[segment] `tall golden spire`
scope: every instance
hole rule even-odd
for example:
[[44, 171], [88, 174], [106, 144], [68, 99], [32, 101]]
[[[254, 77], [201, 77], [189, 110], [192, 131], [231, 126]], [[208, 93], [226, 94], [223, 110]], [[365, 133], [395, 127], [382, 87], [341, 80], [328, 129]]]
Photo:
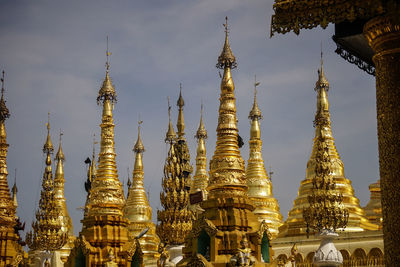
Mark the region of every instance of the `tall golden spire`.
[[68, 233], [64, 232], [62, 229], [63, 224], [60, 218], [61, 210], [56, 204], [55, 187], [52, 172], [52, 166], [51, 155], [54, 150], [50, 136], [50, 120], [49, 122], [50, 113], [48, 113], [47, 132], [47, 136], [46, 141], [43, 147], [43, 152], [46, 156], [45, 164], [46, 164], [45, 170], [43, 175], [41, 195], [38, 209], [36, 213], [36, 221], [32, 221], [32, 229], [26, 236], [26, 242], [31, 250], [46, 251], [52, 251], [57, 250], [64, 246], [67, 241]]
[[15, 232], [14, 228], [16, 224], [16, 208], [10, 195], [7, 177], [8, 176], [7, 165], [7, 158], [8, 146], [6, 138], [7, 134], [6, 133], [5, 122], [10, 116], [9, 110], [6, 106], [4, 96], [5, 87], [4, 89], [5, 78], [4, 77], [5, 73], [3, 70], [1, 80], [1, 88], [0, 111], [0, 219], [2, 227], [1, 231], [4, 238], [1, 238], [0, 243], [0, 265], [3, 266], [15, 264], [16, 266], [22, 259], [22, 248], [18, 242], [19, 236]]
[[84, 162], [90, 165], [88, 165], [87, 178], [84, 184], [85, 190], [87, 192], [85, 204], [84, 209], [84, 218], [86, 218], [88, 214], [89, 208], [90, 191], [92, 183], [92, 182], [95, 178], [96, 174], [96, 152], [95, 147], [98, 142], [97, 143], [95, 134], [93, 134], [92, 153], [92, 159], [88, 158]]
[[308, 198], [312, 192], [312, 185], [313, 179], [316, 175], [316, 170], [318, 166], [317, 157], [319, 155], [321, 146], [325, 147], [325, 153], [328, 154], [331, 165], [333, 183], [336, 183], [336, 192], [343, 195], [343, 208], [348, 210], [349, 214], [348, 224], [345, 231], [353, 231], [376, 230], [377, 226], [370, 223], [365, 216], [365, 212], [360, 206], [359, 201], [354, 195], [354, 191], [351, 185], [351, 181], [346, 178], [344, 172], [344, 167], [336, 148], [331, 128], [331, 124], [329, 108], [329, 103], [327, 94], [329, 90], [329, 83], [326, 78], [323, 68], [323, 60], [321, 51], [321, 67], [318, 71], [318, 79], [316, 83], [315, 90], [317, 93], [317, 109], [314, 120], [315, 134], [313, 147], [310, 158], [307, 164], [306, 173], [306, 179], [301, 182], [297, 197], [285, 223], [280, 230], [279, 236], [285, 236], [306, 235], [306, 224], [303, 217], [303, 210], [309, 207]]
[[249, 146], [249, 158], [246, 173], [246, 179], [248, 187], [248, 195], [255, 205], [256, 209], [253, 211], [258, 217], [260, 222], [265, 221], [268, 225], [271, 234], [275, 238], [278, 234], [278, 228], [283, 224], [282, 220], [283, 218], [280, 212], [279, 205], [272, 192], [272, 183], [268, 176], [264, 166], [264, 161], [262, 155], [262, 144], [259, 121], [262, 119], [262, 115], [257, 103], [257, 87], [260, 83], [255, 78], [254, 87], [254, 99], [253, 106], [250, 112], [249, 117], [251, 122]]
[[62, 222], [62, 231], [70, 236], [74, 236], [73, 230], [73, 226], [72, 221], [69, 215], [66, 203], [64, 192], [64, 185], [65, 181], [64, 176], [64, 170], [63, 166], [65, 158], [62, 148], [62, 140], [61, 138], [63, 134], [60, 130], [59, 143], [59, 147], [55, 157], [56, 162], [57, 162], [54, 180], [54, 187], [55, 203], [60, 211], [59, 217]]
[[[125, 266], [132, 257], [135, 251], [133, 246], [136, 246], [136, 242], [129, 237], [128, 228], [129, 221], [124, 216], [123, 210], [125, 205], [125, 198], [122, 185], [118, 178], [114, 137], [113, 107], [116, 101], [116, 93], [109, 74], [110, 65], [109, 58], [111, 54], [108, 50], [108, 38], [107, 36], [106, 65], [106, 75], [97, 97], [97, 103], [103, 105], [101, 125], [100, 151], [98, 155], [98, 164], [96, 170], [94, 157], [92, 158], [88, 180], [92, 179], [86, 186], [89, 196], [89, 200], [87, 205], [87, 211], [82, 221], [83, 224], [78, 243], [86, 247], [88, 252], [85, 256], [86, 262], [89, 265], [103, 266], [107, 263]], [[111, 255], [116, 255], [116, 257], [111, 257]]]
[[[16, 209], [17, 209], [18, 205], [17, 195], [18, 191], [17, 184], [16, 185], [17, 175], [17, 169], [15, 169], [15, 175], [14, 184], [11, 190], [12, 194], [13, 203]], [[16, 218], [19, 218], [17, 217], [19, 216], [15, 215]]]
[[182, 95], [182, 85], [180, 82], [180, 92], [179, 97], [177, 101], [178, 110], [179, 110], [177, 122], [178, 138], [183, 138], [184, 134], [185, 134], [184, 132], [185, 126], [183, 112], [184, 101]]
[[193, 182], [190, 191], [191, 194], [198, 191], [202, 191], [206, 193], [206, 189], [208, 185], [208, 180], [209, 178], [207, 172], [207, 163], [206, 150], [205, 141], [207, 138], [207, 132], [204, 125], [203, 120], [203, 104], [201, 104], [201, 114], [199, 126], [197, 131], [195, 137], [198, 143], [196, 157], [196, 171], [193, 177]]
[[91, 185], [91, 190], [89, 200], [89, 216], [93, 215], [117, 215], [122, 216], [124, 212], [122, 212], [125, 202], [122, 185], [118, 178], [117, 168], [115, 159], [116, 155], [115, 150], [113, 113], [112, 112], [115, 103], [117, 99], [115, 90], [110, 77], [109, 76], [109, 70], [110, 66], [108, 57], [112, 54], [107, 49], [106, 53], [107, 57], [106, 68], [106, 75], [98, 94], [97, 100], [98, 104], [102, 103], [103, 107], [102, 116], [101, 130], [100, 151], [98, 157], [98, 165], [95, 179]]
[[159, 223], [157, 226], [157, 234], [163, 243], [169, 245], [183, 245], [186, 235], [190, 232], [192, 225], [192, 211], [188, 210], [189, 198], [189, 192], [190, 174], [192, 171], [189, 161], [190, 157], [185, 139], [182, 134], [180, 139], [176, 139], [176, 135], [171, 122], [170, 110], [171, 108], [168, 100], [169, 124], [165, 142], [169, 144], [169, 149], [164, 168], [164, 176], [162, 180], [162, 191], [160, 194], [160, 200], [163, 210], [157, 211], [157, 219]]
[[143, 164], [143, 152], [145, 151], [140, 132], [142, 121], [139, 121], [138, 130], [138, 137], [133, 149], [135, 153], [135, 158], [134, 167], [132, 175], [132, 182], [129, 191], [124, 210], [125, 217], [129, 220], [129, 227], [128, 227], [130, 235], [134, 237], [138, 236], [145, 228], [149, 229], [145, 235], [141, 238], [139, 240], [143, 254], [144, 266], [156, 265], [159, 240], [155, 232], [155, 225], [152, 221], [152, 210], [145, 192], [143, 181], [144, 177]]
[[264, 254], [264, 262], [269, 262], [267, 242], [262, 242], [269, 234], [266, 226], [258, 221], [257, 216], [251, 211], [255, 209], [247, 194], [247, 188], [245, 173], [245, 163], [239, 151], [237, 122], [234, 85], [231, 75], [231, 69], [237, 66], [235, 58], [229, 46], [227, 17], [225, 27], [225, 42], [221, 54], [218, 58], [217, 68], [222, 68], [224, 72], [221, 82], [220, 100], [216, 147], [214, 154], [210, 162], [208, 193], [208, 198], [200, 204], [203, 211], [200, 216], [193, 224], [193, 230], [186, 239], [185, 254], [182, 266], [192, 266], [202, 262], [204, 266], [225, 266], [235, 261], [240, 264], [240, 251], [246, 251], [250, 254], [255, 267], [263, 265], [260, 254]]

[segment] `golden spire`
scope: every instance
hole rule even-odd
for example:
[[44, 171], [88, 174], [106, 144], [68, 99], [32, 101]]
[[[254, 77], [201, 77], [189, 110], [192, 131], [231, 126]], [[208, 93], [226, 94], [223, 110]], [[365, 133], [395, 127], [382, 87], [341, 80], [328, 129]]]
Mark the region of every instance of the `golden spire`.
[[5, 79], [4, 77], [5, 73], [3, 70], [1, 81], [2, 85], [1, 89], [0, 110], [0, 218], [9, 229], [12, 232], [15, 224], [16, 209], [13, 204], [10, 194], [7, 178], [8, 175], [6, 159], [7, 157], [8, 146], [6, 138], [7, 134], [6, 133], [5, 122], [10, 116], [9, 110], [6, 106], [4, 98], [4, 90]]
[[256, 209], [252, 212], [257, 215], [260, 222], [265, 221], [267, 224], [273, 238], [278, 235], [278, 228], [283, 224], [282, 220], [283, 218], [280, 212], [279, 205], [272, 192], [272, 184], [266, 172], [262, 155], [262, 144], [259, 121], [262, 119], [262, 115], [257, 103], [257, 87], [260, 83], [255, 78], [254, 87], [254, 103], [249, 115], [249, 118], [251, 122], [249, 146], [249, 158], [246, 171], [246, 179], [248, 187], [248, 197], [254, 202]]
[[[221, 85], [219, 116], [217, 130], [217, 137], [216, 148], [212, 159], [210, 162], [210, 179], [208, 189], [210, 197], [221, 195], [226, 195], [227, 187], [235, 194], [242, 194], [247, 191], [245, 175], [245, 164], [240, 154], [238, 143], [238, 134], [236, 108], [234, 90], [235, 86], [231, 76], [231, 69], [236, 67], [237, 63], [229, 45], [227, 17], [226, 16], [225, 31], [225, 42], [221, 54], [218, 58], [217, 68], [224, 69]], [[218, 163], [228, 160], [233, 163], [230, 166]], [[226, 172], [230, 172], [230, 176], [226, 177]]]
[[307, 230], [303, 215], [303, 210], [309, 207], [308, 198], [311, 197], [311, 189], [313, 185], [313, 180], [316, 176], [316, 171], [318, 167], [319, 156], [322, 146], [329, 159], [331, 171], [332, 180], [336, 187], [336, 192], [343, 195], [343, 208], [348, 210], [349, 214], [348, 224], [345, 231], [353, 231], [376, 230], [377, 226], [370, 223], [365, 216], [365, 212], [360, 206], [359, 200], [355, 197], [351, 182], [345, 177], [344, 166], [337, 151], [334, 138], [332, 132], [328, 98], [327, 94], [329, 90], [329, 83], [324, 74], [322, 52], [321, 54], [321, 67], [318, 72], [318, 78], [315, 89], [317, 93], [317, 109], [314, 120], [315, 134], [313, 147], [310, 158], [307, 164], [306, 173], [306, 179], [302, 181], [292, 209], [289, 213], [288, 218], [280, 230], [279, 236], [286, 236], [305, 235]]
[[117, 168], [115, 158], [116, 157], [114, 141], [114, 127], [112, 110], [115, 102], [116, 102], [116, 93], [109, 75], [109, 70], [110, 66], [109, 61], [109, 57], [111, 54], [108, 50], [108, 36], [107, 38], [107, 49], [106, 54], [107, 58], [106, 67], [106, 75], [98, 95], [97, 100], [98, 104], [102, 103], [103, 107], [101, 129], [100, 151], [98, 158], [98, 167], [96, 173], [95, 179], [91, 184], [89, 199], [89, 210], [88, 216], [103, 215], [123, 215], [123, 209], [125, 202], [122, 185], [118, 178]]
[[64, 192], [64, 182], [65, 184], [64, 174], [63, 163], [64, 165], [65, 157], [62, 148], [62, 136], [63, 134], [60, 129], [59, 142], [59, 147], [55, 157], [57, 163], [56, 168], [54, 179], [54, 187], [55, 203], [60, 211], [59, 218], [62, 223], [62, 229], [61, 227], [62, 232], [66, 233], [70, 236], [74, 236], [73, 230], [73, 226], [72, 221], [69, 215], [66, 203]]
[[84, 218], [87, 217], [88, 212], [89, 208], [88, 203], [89, 205], [90, 188], [91, 190], [92, 181], [94, 181], [96, 174], [96, 161], [95, 150], [95, 146], [97, 143], [95, 134], [93, 134], [92, 154], [92, 159], [90, 160], [89, 158], [84, 162], [90, 164], [88, 168], [87, 176], [87, 180], [85, 182], [85, 190], [87, 193], [87, 195], [85, 203], [84, 214]]
[[160, 194], [160, 202], [164, 209], [157, 212], [157, 219], [160, 223], [157, 226], [157, 233], [163, 243], [169, 245], [182, 245], [186, 236], [190, 232], [192, 225], [192, 212], [188, 208], [189, 201], [190, 175], [193, 170], [190, 164], [190, 156], [186, 142], [182, 134], [180, 139], [176, 140], [176, 135], [172, 125], [170, 112], [171, 108], [168, 97], [169, 125], [165, 141], [169, 146], [168, 156], [167, 156], [164, 167], [164, 176], [162, 180], [162, 191]]
[[165, 142], [169, 142], [170, 143], [174, 142], [176, 138], [176, 134], [174, 128], [172, 124], [171, 117], [171, 112], [170, 99], [168, 96], [168, 112], [169, 120], [168, 129], [166, 135]]
[[366, 215], [366, 216], [370, 221], [370, 222], [375, 224], [379, 226], [379, 229], [382, 229], [383, 219], [382, 211], [381, 194], [381, 189], [380, 180], [379, 180], [375, 183], [373, 183], [369, 185], [369, 189], [371, 194], [370, 199], [368, 203], [364, 208]]
[[183, 138], [184, 134], [185, 125], [184, 121], [183, 112], [184, 101], [182, 95], [182, 85], [180, 82], [180, 92], [179, 97], [177, 101], [177, 105], [179, 109], [178, 117], [177, 122], [178, 138]]
[[207, 163], [206, 152], [205, 139], [207, 139], [207, 132], [204, 126], [203, 119], [203, 104], [201, 104], [201, 114], [199, 126], [197, 131], [195, 137], [198, 141], [197, 151], [196, 158], [196, 171], [193, 177], [193, 181], [192, 185], [190, 189], [190, 193], [194, 193], [197, 191], [206, 191], [208, 184], [208, 180], [209, 178], [207, 172]]
[[140, 132], [142, 121], [139, 119], [138, 126], [138, 137], [133, 149], [135, 153], [135, 161], [132, 176], [132, 183], [129, 189], [128, 196], [124, 210], [125, 217], [129, 220], [129, 226], [128, 228], [131, 236], [136, 237], [143, 229], [148, 228], [149, 230], [139, 241], [144, 252], [144, 261], [145, 265], [151, 265], [156, 263], [157, 246], [159, 242], [159, 240], [155, 233], [155, 225], [152, 221], [152, 210], [145, 192], [143, 181], [144, 177], [143, 164], [143, 152], [145, 151]]
[[[12, 194], [13, 203], [16, 209], [17, 209], [18, 205], [17, 196], [18, 190], [16, 182], [17, 178], [17, 169], [15, 169], [15, 175], [14, 184], [11, 190]], [[16, 218], [19, 218], [17, 217], [19, 216], [15, 215]]]
[[60, 249], [67, 241], [68, 234], [62, 230], [62, 220], [60, 219], [61, 211], [56, 203], [54, 180], [52, 176], [52, 166], [51, 155], [54, 150], [50, 136], [50, 128], [49, 113], [48, 115], [47, 130], [48, 132], [45, 144], [44, 143], [43, 151], [46, 155], [46, 159], [45, 161], [46, 165], [45, 170], [43, 175], [41, 195], [38, 208], [36, 212], [36, 221], [32, 221], [32, 229], [26, 236], [26, 242], [31, 250], [39, 250], [52, 251]]

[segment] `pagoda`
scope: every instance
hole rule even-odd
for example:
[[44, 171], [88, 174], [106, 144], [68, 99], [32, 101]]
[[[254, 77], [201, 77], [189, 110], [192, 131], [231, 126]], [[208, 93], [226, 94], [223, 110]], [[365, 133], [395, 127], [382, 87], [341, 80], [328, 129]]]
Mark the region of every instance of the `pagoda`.
[[255, 205], [255, 210], [252, 212], [257, 215], [260, 222], [265, 221], [267, 224], [272, 237], [275, 238], [278, 234], [278, 228], [283, 224], [282, 217], [278, 203], [272, 192], [272, 184], [265, 169], [262, 154], [262, 144], [260, 126], [260, 121], [262, 117], [261, 111], [258, 106], [257, 99], [257, 87], [260, 83], [255, 80], [254, 87], [254, 99], [253, 106], [249, 114], [250, 123], [249, 158], [247, 163], [246, 178], [248, 189], [248, 195]]
[[379, 180], [375, 183], [373, 183], [369, 185], [369, 189], [370, 193], [371, 194], [370, 199], [366, 206], [364, 208], [366, 215], [370, 222], [375, 224], [378, 225], [379, 229], [382, 229], [383, 223], [382, 212], [381, 191], [381, 187], [380, 180]]
[[23, 252], [22, 247], [19, 241], [20, 238], [18, 234], [16, 215], [16, 208], [10, 194], [7, 178], [8, 174], [7, 167], [7, 158], [8, 146], [6, 138], [7, 136], [5, 125], [5, 121], [10, 115], [9, 111], [5, 104], [4, 95], [4, 72], [3, 70], [1, 80], [2, 86], [1, 90], [0, 109], [0, 223], [0, 266], [17, 265], [23, 260]]
[[82, 221], [82, 229], [75, 243], [75, 246], [68, 260], [68, 266], [129, 266], [132, 262], [139, 264], [141, 260], [141, 256], [138, 248], [140, 246], [136, 240], [129, 237], [128, 228], [129, 222], [124, 216], [123, 210], [125, 205], [125, 200], [122, 185], [118, 178], [117, 168], [115, 159], [116, 155], [114, 144], [114, 135], [113, 108], [116, 101], [116, 93], [109, 74], [109, 64], [108, 57], [110, 54], [107, 49], [106, 75], [97, 97], [97, 102], [103, 106], [101, 127], [100, 151], [98, 157], [98, 163], [96, 174], [90, 184], [89, 197], [86, 214]]
[[[335, 191], [343, 196], [343, 206], [349, 213], [348, 223], [344, 231], [353, 232], [371, 230], [376, 230], [379, 228], [370, 222], [367, 218], [364, 211], [360, 206], [359, 200], [355, 196], [350, 180], [345, 177], [344, 170], [344, 166], [337, 151], [331, 128], [331, 124], [329, 108], [329, 103], [327, 94], [329, 89], [329, 83], [324, 74], [322, 58], [321, 53], [321, 68], [318, 72], [318, 80], [316, 83], [315, 91], [317, 92], [317, 109], [314, 122], [315, 128], [315, 134], [313, 147], [310, 158], [307, 164], [306, 173], [306, 178], [301, 183], [297, 197], [294, 201], [294, 206], [290, 211], [287, 219], [284, 225], [280, 228], [279, 237], [306, 235], [307, 231], [306, 223], [303, 217], [303, 210], [309, 207], [308, 199], [312, 192], [313, 180], [316, 174], [317, 165], [317, 155], [322, 142], [329, 156], [329, 160], [331, 164], [332, 180], [336, 186]], [[327, 123], [317, 123], [322, 120]]]
[[193, 213], [189, 208], [190, 173], [193, 172], [189, 162], [190, 158], [184, 134], [184, 125], [182, 109], [184, 104], [181, 93], [177, 103], [179, 108], [178, 123], [178, 137], [171, 122], [171, 108], [168, 101], [169, 122], [165, 142], [170, 145], [164, 168], [164, 176], [162, 180], [162, 191], [160, 194], [160, 201], [164, 210], [157, 211], [157, 219], [159, 223], [157, 226], [157, 234], [164, 246], [166, 246], [172, 260], [176, 262], [182, 258], [182, 249], [186, 235], [188, 235], [192, 228]]
[[152, 221], [152, 209], [147, 198], [143, 183], [144, 174], [143, 167], [143, 153], [145, 150], [140, 134], [140, 125], [142, 122], [140, 120], [138, 128], [138, 137], [133, 149], [135, 153], [135, 158], [134, 167], [132, 175], [132, 182], [128, 183], [130, 184], [124, 212], [124, 216], [128, 219], [129, 223], [128, 230], [132, 238], [137, 237], [146, 227], [148, 230], [144, 236], [139, 239], [140, 246], [143, 253], [143, 262], [145, 266], [157, 266], [157, 262], [159, 239], [155, 232], [155, 225]]
[[221, 82], [221, 88], [216, 147], [214, 154], [210, 162], [210, 180], [207, 188], [208, 194], [207, 200], [201, 202], [201, 208], [205, 210], [193, 224], [193, 229], [186, 240], [183, 259], [177, 266], [228, 266], [266, 266], [265, 262], [269, 262], [269, 235], [267, 223], [259, 223], [257, 216], [253, 213], [254, 207], [252, 202], [247, 196], [247, 188], [245, 173], [245, 162], [240, 154], [238, 143], [238, 134], [234, 86], [230, 70], [238, 66], [229, 44], [227, 19], [226, 17], [225, 30], [225, 42], [221, 54], [218, 58], [217, 68], [223, 69], [224, 73]]

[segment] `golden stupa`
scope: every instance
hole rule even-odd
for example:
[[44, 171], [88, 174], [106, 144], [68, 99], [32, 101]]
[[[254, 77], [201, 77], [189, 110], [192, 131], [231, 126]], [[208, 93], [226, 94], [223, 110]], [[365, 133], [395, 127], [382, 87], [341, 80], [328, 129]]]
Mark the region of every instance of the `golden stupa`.
[[118, 178], [117, 168], [115, 159], [116, 155], [114, 144], [114, 135], [113, 108], [116, 101], [116, 93], [111, 81], [109, 74], [109, 66], [108, 57], [110, 54], [107, 49], [106, 75], [97, 98], [97, 102], [103, 105], [101, 128], [100, 150], [98, 158], [98, 165], [94, 179], [90, 182], [89, 197], [86, 214], [82, 221], [82, 229], [75, 243], [75, 246], [68, 260], [68, 266], [75, 266], [79, 265], [90, 266], [128, 266], [132, 263], [140, 263], [141, 259], [141, 252], [137, 249], [141, 246], [134, 239], [129, 237], [128, 228], [129, 221], [124, 217], [123, 211], [125, 204], [125, 200], [122, 185]]
[[379, 180], [375, 183], [373, 183], [369, 185], [369, 189], [371, 194], [370, 200], [366, 206], [364, 208], [366, 215], [370, 222], [375, 224], [379, 226], [379, 229], [382, 229], [383, 223], [382, 209], [381, 194], [381, 187], [380, 180]]
[[[190, 190], [191, 197], [195, 196], [196, 192], [201, 192], [200, 199], [198, 200], [204, 200], [207, 196], [207, 188], [209, 179], [207, 171], [207, 162], [205, 141], [207, 138], [207, 132], [204, 125], [203, 118], [203, 105], [201, 105], [201, 114], [199, 126], [196, 133], [195, 138], [197, 139], [196, 162], [196, 168], [192, 183]], [[196, 200], [192, 202], [196, 202]]]
[[4, 70], [1, 81], [2, 83], [0, 105], [0, 223], [0, 266], [7, 266], [11, 265], [16, 266], [23, 260], [23, 252], [22, 247], [19, 241], [20, 238], [16, 229], [17, 224], [16, 215], [16, 208], [10, 194], [7, 178], [8, 174], [7, 167], [7, 156], [8, 146], [6, 138], [7, 135], [5, 125], [5, 121], [10, 115], [9, 111], [5, 104], [4, 95]]
[[157, 212], [157, 219], [159, 223], [157, 226], [157, 234], [164, 245], [175, 246], [181, 246], [184, 242], [185, 238], [192, 228], [193, 213], [189, 208], [189, 197], [190, 175], [192, 168], [190, 164], [190, 156], [184, 134], [183, 106], [184, 104], [181, 92], [177, 104], [179, 108], [179, 112], [177, 125], [178, 133], [177, 137], [171, 121], [171, 108], [169, 104], [168, 110], [169, 116], [169, 121], [168, 130], [166, 135], [165, 142], [169, 144], [169, 149], [164, 168], [164, 176], [162, 182], [162, 191], [160, 194], [160, 200], [161, 204], [164, 209]]
[[260, 120], [262, 119], [262, 115], [257, 103], [257, 87], [260, 83], [255, 80], [254, 87], [254, 101], [253, 106], [248, 117], [251, 120], [249, 147], [249, 158], [247, 163], [246, 178], [248, 189], [248, 195], [255, 205], [255, 210], [252, 212], [257, 215], [260, 222], [265, 221], [267, 224], [272, 237], [275, 238], [278, 234], [279, 227], [283, 224], [282, 217], [278, 203], [272, 192], [272, 183], [266, 172], [262, 155], [262, 144], [260, 126]]
[[[326, 120], [327, 124], [316, 124], [314, 142], [312, 152], [306, 168], [306, 178], [301, 183], [297, 197], [294, 201], [294, 206], [290, 211], [287, 219], [284, 224], [279, 230], [279, 237], [289, 236], [306, 235], [306, 224], [303, 217], [303, 210], [309, 206], [308, 197], [311, 193], [312, 189], [312, 179], [315, 175], [316, 161], [316, 155], [318, 148], [318, 141], [320, 136], [323, 135], [332, 164], [333, 180], [336, 185], [336, 191], [343, 195], [343, 207], [349, 211], [349, 217], [347, 226], [344, 230], [348, 232], [353, 232], [369, 230], [378, 230], [377, 226], [369, 222], [365, 215], [364, 211], [360, 206], [359, 200], [355, 197], [351, 182], [345, 177], [343, 164], [336, 149], [335, 142], [332, 134], [329, 107], [329, 103], [327, 94], [329, 89], [329, 83], [325, 76], [323, 68], [322, 55], [321, 56], [321, 68], [318, 72], [318, 80], [316, 83], [315, 91], [317, 92], [317, 110], [315, 116], [315, 121], [320, 120]], [[328, 125], [323, 127], [319, 125]]]
[[[268, 225], [259, 222], [257, 216], [253, 213], [254, 207], [247, 195], [247, 189], [245, 173], [245, 162], [240, 154], [238, 143], [238, 134], [234, 86], [230, 70], [238, 65], [229, 45], [227, 18], [225, 28], [225, 42], [222, 52], [218, 59], [217, 67], [223, 69], [224, 73], [221, 82], [221, 89], [216, 148], [210, 164], [210, 180], [207, 188], [208, 194], [207, 200], [201, 202], [201, 208], [205, 210], [193, 224], [193, 229], [186, 240], [183, 259], [177, 266], [225, 266], [229, 265], [236, 266], [243, 260], [249, 266], [266, 266], [264, 262], [269, 262], [269, 256]], [[249, 257], [244, 259], [245, 255]]]
[[157, 264], [159, 239], [155, 232], [155, 225], [152, 221], [152, 210], [145, 192], [143, 181], [144, 176], [143, 165], [143, 152], [145, 151], [140, 134], [140, 126], [141, 122], [140, 120], [138, 130], [138, 137], [133, 150], [136, 153], [131, 185], [129, 187], [128, 195], [124, 211], [124, 215], [129, 221], [129, 225], [128, 227], [129, 233], [133, 238], [138, 236], [144, 229], [148, 229], [147, 233], [139, 239], [140, 245], [143, 255], [143, 262], [145, 266], [156, 266]]

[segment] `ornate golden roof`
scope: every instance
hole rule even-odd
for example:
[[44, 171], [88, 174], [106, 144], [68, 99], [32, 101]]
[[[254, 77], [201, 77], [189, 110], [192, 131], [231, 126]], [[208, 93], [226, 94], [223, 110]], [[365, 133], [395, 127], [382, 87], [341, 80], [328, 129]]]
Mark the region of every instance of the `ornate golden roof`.
[[151, 265], [156, 263], [156, 255], [158, 252], [159, 239], [156, 234], [155, 224], [152, 221], [152, 210], [145, 192], [143, 181], [144, 177], [143, 164], [143, 153], [145, 150], [141, 139], [140, 130], [140, 125], [143, 121], [139, 121], [137, 141], [134, 146], [135, 158], [134, 167], [132, 175], [132, 183], [128, 190], [129, 190], [125, 208], [124, 209], [124, 215], [129, 221], [129, 227], [128, 225], [129, 232], [132, 237], [137, 237], [145, 228], [149, 229], [145, 235], [139, 239], [142, 250], [144, 254], [143, 257], [145, 265]]
[[57, 250], [64, 246], [67, 241], [68, 233], [63, 231], [63, 222], [61, 218], [62, 211], [56, 203], [55, 186], [52, 173], [52, 166], [51, 155], [54, 149], [53, 148], [50, 136], [50, 123], [48, 120], [47, 127], [48, 134], [44, 146], [43, 151], [46, 155], [46, 159], [45, 161], [46, 165], [45, 170], [43, 175], [41, 195], [38, 208], [36, 212], [36, 220], [32, 222], [32, 230], [26, 234], [26, 242], [31, 250], [39, 250], [52, 251]]
[[272, 17], [271, 28], [271, 36], [275, 33], [285, 33], [292, 31], [298, 35], [301, 29], [310, 29], [319, 26], [325, 29], [329, 23], [339, 23], [345, 21], [349, 21], [351, 22], [357, 19], [367, 19], [384, 12], [384, 1], [380, 0], [366, 0], [362, 1], [356, 0], [336, 0], [330, 1], [318, 0], [314, 1], [302, 0], [275, 0], [273, 7], [275, 13]]
[[198, 191], [206, 191], [208, 184], [208, 180], [209, 178], [207, 172], [207, 161], [206, 152], [205, 139], [207, 139], [207, 132], [204, 125], [203, 120], [203, 105], [201, 105], [201, 114], [199, 126], [195, 136], [197, 140], [198, 144], [196, 154], [196, 169], [191, 188], [190, 189], [190, 193], [194, 193]]
[[251, 121], [249, 148], [249, 159], [247, 163], [246, 178], [248, 189], [248, 195], [255, 205], [255, 210], [252, 212], [257, 215], [260, 222], [265, 221], [268, 225], [272, 237], [276, 237], [278, 234], [278, 229], [283, 223], [279, 205], [272, 192], [272, 183], [268, 176], [264, 166], [264, 161], [262, 155], [262, 144], [259, 121], [263, 117], [257, 103], [257, 87], [260, 83], [255, 80], [254, 87], [254, 99], [253, 106], [248, 117]]
[[349, 211], [349, 219], [345, 231], [353, 231], [376, 230], [376, 225], [371, 224], [366, 217], [364, 211], [360, 206], [359, 200], [355, 197], [353, 187], [352, 189], [351, 181], [346, 178], [344, 172], [344, 167], [336, 148], [334, 139], [331, 128], [331, 124], [329, 108], [329, 103], [327, 93], [329, 89], [329, 84], [323, 72], [323, 64], [321, 58], [321, 69], [318, 73], [318, 80], [316, 84], [317, 100], [317, 109], [314, 122], [315, 130], [315, 134], [313, 147], [310, 158], [307, 164], [306, 175], [306, 179], [301, 182], [297, 197], [294, 201], [294, 206], [290, 211], [287, 219], [285, 223], [280, 229], [279, 236], [285, 236], [306, 235], [306, 224], [303, 217], [303, 209], [309, 207], [308, 198], [311, 195], [313, 186], [312, 181], [316, 174], [317, 162], [316, 160], [319, 149], [322, 146], [326, 148], [326, 153], [328, 153], [331, 164], [332, 179], [336, 186], [335, 192], [343, 195], [343, 207]]
[[68, 233], [69, 236], [74, 236], [72, 220], [69, 215], [66, 203], [64, 192], [64, 185], [65, 181], [64, 176], [64, 170], [63, 166], [65, 158], [62, 148], [62, 142], [61, 138], [62, 134], [60, 131], [59, 146], [55, 159], [57, 163], [56, 168], [54, 179], [54, 187], [55, 203], [60, 211], [59, 217], [62, 223], [62, 227], [61, 229], [64, 233]]

